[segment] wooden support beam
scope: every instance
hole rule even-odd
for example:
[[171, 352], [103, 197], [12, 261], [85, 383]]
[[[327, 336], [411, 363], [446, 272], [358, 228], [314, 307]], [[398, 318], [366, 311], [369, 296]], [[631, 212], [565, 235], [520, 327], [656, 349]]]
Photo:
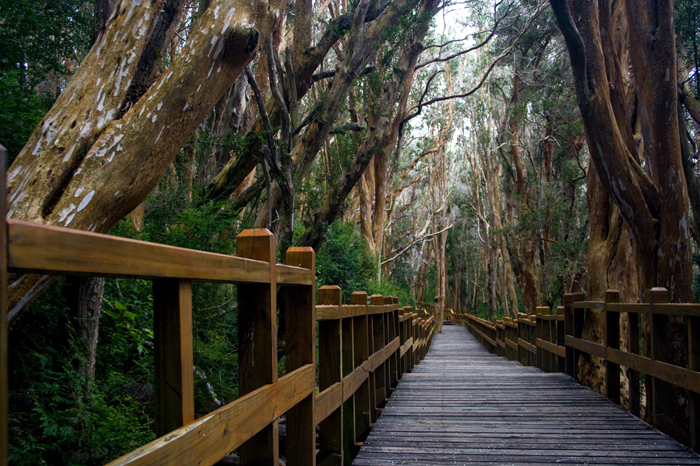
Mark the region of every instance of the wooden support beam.
[[[238, 256], [269, 263], [269, 283], [251, 283], [238, 285], [238, 302], [239, 306], [238, 327], [239, 361], [239, 395], [244, 396], [263, 386], [277, 382], [277, 326], [276, 239], [268, 229], [252, 229], [241, 232], [237, 237], [237, 252]], [[277, 422], [275, 420], [239, 448], [242, 466], [279, 466], [279, 443]]]
[[[341, 354], [342, 348], [341, 325], [340, 319], [319, 321], [319, 390], [323, 391], [337, 383], [342, 382], [342, 367]], [[340, 406], [328, 416], [319, 424], [319, 451], [316, 462], [320, 464], [330, 457], [338, 457], [342, 464], [343, 436], [342, 410]], [[337, 286], [324, 285], [318, 289], [318, 304], [341, 306], [341, 289]], [[340, 396], [342, 404], [342, 384]]]
[[[618, 405], [621, 403], [620, 394], [620, 366], [610, 361], [606, 360], [606, 395], [609, 400]], [[620, 349], [620, 313], [607, 309], [605, 310], [606, 321], [606, 344], [608, 348]], [[605, 294], [605, 303], [619, 303], [620, 298], [620, 294], [618, 290], [607, 290]]]
[[[386, 399], [386, 382], [387, 366], [386, 363], [381, 365], [374, 371], [375, 377], [375, 414], [373, 421], [378, 417], [380, 410]], [[384, 314], [374, 314], [371, 316], [372, 324], [373, 352], [375, 353], [385, 347]], [[370, 298], [370, 304], [376, 306], [383, 306], [383, 296], [379, 295], [372, 295]]]
[[[286, 344], [286, 372], [290, 373], [308, 364], [315, 365], [316, 319], [315, 311], [315, 286], [288, 286], [283, 289], [286, 330], [285, 340]], [[287, 427], [286, 448], [287, 466], [314, 466], [316, 459], [316, 441], [314, 415], [314, 406], [315, 394], [312, 393], [287, 412], [286, 419]], [[286, 265], [308, 269], [315, 277], [315, 251], [309, 247], [292, 247], [286, 251]]]
[[[688, 344], [689, 348], [688, 369], [693, 371], [700, 372], [700, 316], [690, 316], [688, 319]], [[690, 397], [689, 401], [690, 415], [690, 427], [691, 447], [696, 451], [700, 450], [700, 394], [691, 391], [689, 393]]]
[[194, 419], [193, 345], [192, 340], [192, 293], [190, 281], [179, 279], [158, 279], [153, 281], [155, 364], [156, 430], [156, 435], [160, 437], [195, 420]]
[[[350, 393], [346, 392], [344, 383], [343, 387], [342, 422], [342, 432], [343, 436], [342, 451], [343, 464], [349, 466], [352, 462], [354, 456], [355, 444], [355, 431], [354, 398]], [[350, 375], [354, 369], [354, 339], [353, 318], [343, 318], [340, 320], [341, 326], [341, 374], [343, 378]]]
[[[650, 402], [652, 424], [673, 437], [672, 406], [673, 389], [670, 384], [656, 377], [651, 377], [651, 384], [646, 387], [650, 389], [647, 395]], [[669, 315], [652, 313], [652, 321], [650, 339], [651, 354], [650, 359], [663, 362], [668, 362], [671, 348], [670, 343]], [[656, 287], [648, 291], [645, 300], [648, 304], [663, 303], [668, 303], [669, 292], [664, 288]]]
[[[364, 361], [368, 359], [369, 355], [368, 318], [366, 310], [367, 304], [367, 294], [364, 292], [353, 292], [350, 299], [352, 305], [365, 306], [365, 314], [353, 318], [354, 358], [354, 368], [361, 367]], [[362, 384], [355, 394], [355, 442], [363, 441], [369, 433], [370, 423], [370, 376]]]

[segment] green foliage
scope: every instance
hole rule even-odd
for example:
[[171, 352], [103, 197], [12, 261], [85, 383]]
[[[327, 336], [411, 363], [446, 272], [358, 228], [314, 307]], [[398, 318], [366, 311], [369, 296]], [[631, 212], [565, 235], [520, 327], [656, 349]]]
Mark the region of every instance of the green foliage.
[[0, 71], [0, 141], [9, 151], [8, 163], [12, 161], [24, 145], [32, 131], [52, 104], [64, 86], [69, 73], [67, 65], [69, 59], [76, 64], [91, 45], [92, 23], [91, 10], [93, 3], [82, 0], [57, 0], [47, 1], [3, 0], [0, 4]]
[[141, 323], [134, 303], [124, 299], [123, 312], [114, 319], [108, 316], [101, 320], [102, 328], [98, 372], [95, 383], [90, 384], [77, 368], [86, 366], [73, 326], [63, 293], [64, 281], [60, 280], [14, 324], [10, 336], [10, 452], [12, 464], [103, 464], [145, 443], [154, 437], [151, 424], [153, 417], [153, 402], [139, 398], [133, 388], [152, 373], [152, 363], [143, 363], [148, 354], [139, 354], [132, 336], [125, 330], [130, 326], [137, 328]]
[[377, 276], [377, 265], [376, 260], [367, 248], [366, 243], [353, 224], [341, 221], [335, 221], [330, 227], [326, 236], [326, 241], [319, 251], [316, 258], [316, 276], [318, 286], [327, 285], [339, 285], [342, 291], [345, 303], [353, 291], [367, 291], [373, 278]]

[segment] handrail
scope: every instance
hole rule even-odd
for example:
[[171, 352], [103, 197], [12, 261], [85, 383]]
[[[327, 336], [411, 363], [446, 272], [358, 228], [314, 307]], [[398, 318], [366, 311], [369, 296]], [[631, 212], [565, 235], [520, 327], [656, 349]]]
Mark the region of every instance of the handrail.
[[[601, 358], [605, 367], [605, 397], [621, 406], [622, 367], [626, 369], [629, 403], [625, 408], [637, 417], [641, 416], [642, 394], [646, 391], [647, 421], [664, 432], [697, 451], [700, 447], [700, 304], [668, 303], [668, 292], [662, 288], [653, 288], [647, 295], [647, 303], [631, 304], [619, 303], [619, 292], [610, 289], [605, 293], [605, 301], [584, 301], [582, 293], [564, 295], [564, 306], [559, 307], [554, 315], [548, 307], [538, 307], [532, 317], [520, 313], [516, 319], [505, 318], [495, 324], [471, 315], [450, 313], [453, 321], [463, 324], [490, 351], [523, 364], [536, 366], [545, 372], [564, 372], [579, 381], [578, 363], [581, 355], [586, 354]], [[671, 317], [684, 319], [688, 345], [688, 368], [675, 365], [668, 360], [671, 345], [669, 329]], [[603, 313], [607, 328], [604, 343], [589, 341], [583, 337], [584, 314], [594, 311]], [[675, 390], [687, 390], [689, 425], [679, 425], [672, 415], [670, 401]], [[649, 350], [645, 350], [640, 343], [640, 315], [648, 321]], [[625, 340], [629, 349], [621, 349], [621, 321], [627, 321]]]
[[[411, 308], [400, 308], [396, 297], [373, 295], [368, 299], [366, 293], [354, 292], [350, 306], [341, 304], [339, 287], [320, 287], [319, 306], [315, 304], [315, 256], [312, 248], [289, 248], [285, 264], [275, 264], [276, 240], [266, 229], [246, 230], [237, 236], [238, 256], [230, 256], [9, 219], [0, 231], [0, 244], [5, 244], [7, 263], [0, 271], [5, 278], [7, 272], [144, 278], [153, 280], [157, 439], [109, 464], [212, 464], [237, 448], [244, 464], [278, 464], [279, 450], [275, 425], [281, 414], [287, 417], [287, 465], [312, 465], [330, 458], [348, 462], [382, 409], [399, 378], [421, 360], [430, 345], [434, 319], [417, 315]], [[191, 286], [192, 280], [235, 283], [238, 287], [239, 313], [239, 398], [199, 419], [194, 419]], [[277, 309], [286, 314], [286, 375], [277, 378]], [[319, 327], [319, 362], [315, 359], [316, 323]], [[321, 452], [316, 453], [316, 429], [319, 424]], [[7, 348], [0, 345], [3, 368], [7, 362]], [[6, 393], [8, 380], [4, 376], [0, 388]], [[6, 277], [2, 285], [4, 303], [7, 291]], [[8, 439], [5, 430], [0, 441], [6, 447]], [[2, 425], [7, 425], [7, 412], [3, 411]], [[7, 456], [0, 455], [0, 464], [7, 464]], [[317, 395], [316, 365], [320, 373]], [[0, 339], [7, 342], [5, 332]]]

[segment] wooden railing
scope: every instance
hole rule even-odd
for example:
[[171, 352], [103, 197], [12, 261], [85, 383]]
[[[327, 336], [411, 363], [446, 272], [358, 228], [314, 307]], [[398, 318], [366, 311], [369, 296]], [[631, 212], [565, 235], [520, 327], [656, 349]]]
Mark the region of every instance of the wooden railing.
[[[6, 308], [7, 272], [145, 278], [153, 280], [156, 417], [156, 440], [118, 459], [110, 464], [212, 464], [236, 449], [243, 465], [279, 465], [278, 418], [285, 414], [287, 426], [286, 449], [287, 465], [348, 464], [399, 378], [421, 360], [431, 342], [434, 318], [398, 306], [396, 297], [370, 296], [368, 305], [366, 293], [353, 293], [351, 305], [341, 305], [338, 287], [320, 287], [318, 307], [315, 303], [315, 256], [312, 248], [290, 248], [286, 253], [286, 264], [275, 264], [276, 238], [266, 229], [245, 230], [237, 238], [237, 257], [222, 255], [7, 219], [6, 228], [0, 229], [0, 243], [7, 253], [1, 255], [2, 308]], [[195, 420], [194, 402], [191, 281], [235, 283], [238, 289], [238, 325], [239, 399]], [[7, 464], [7, 319], [2, 319], [0, 342], [2, 417], [0, 464]], [[285, 320], [286, 373], [278, 378], [277, 313]], [[316, 322], [319, 331], [318, 392], [316, 381]], [[316, 425], [320, 430], [320, 451], [317, 458]]]
[[[605, 366], [605, 396], [614, 403], [621, 404], [621, 379], [626, 378], [629, 401], [626, 406], [633, 415], [641, 416], [642, 395], [645, 391], [647, 414], [645, 418], [654, 426], [697, 451], [700, 447], [700, 304], [682, 304], [668, 303], [668, 292], [662, 288], [654, 288], [648, 292], [646, 302], [639, 304], [619, 304], [619, 293], [614, 290], [607, 291], [603, 302], [585, 301], [581, 293], [564, 295], [564, 305], [553, 315], [548, 307], [538, 307], [535, 316], [520, 314], [517, 319], [507, 319], [494, 323], [469, 315], [451, 314], [453, 320], [463, 324], [490, 351], [523, 364], [536, 366], [546, 372], [564, 372], [579, 381], [579, 357], [584, 354], [601, 358]], [[583, 327], [586, 314], [596, 309], [604, 316], [606, 324], [605, 344], [583, 339]], [[675, 338], [687, 342], [687, 367], [672, 364], [669, 359], [672, 352], [670, 327], [672, 315], [677, 319]], [[673, 400], [687, 399], [687, 405], [680, 408], [686, 414], [680, 416], [674, 411]], [[648, 345], [641, 345], [641, 322], [645, 318], [647, 322]], [[621, 335], [621, 322], [626, 322], [626, 335]], [[678, 328], [685, 330], [686, 335], [677, 335]], [[620, 348], [623, 340], [628, 349]], [[685, 345], [674, 346], [675, 351]]]

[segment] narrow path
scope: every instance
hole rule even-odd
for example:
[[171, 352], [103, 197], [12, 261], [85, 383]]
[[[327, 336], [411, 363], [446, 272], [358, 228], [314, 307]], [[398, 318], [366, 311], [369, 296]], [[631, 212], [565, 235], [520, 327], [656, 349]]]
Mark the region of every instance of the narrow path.
[[562, 374], [546, 374], [534, 368], [525, 367], [489, 353], [463, 327], [445, 326], [442, 333], [435, 336], [430, 351], [412, 373], [405, 374], [353, 463], [358, 466], [464, 464], [541, 464], [562, 463], [585, 464], [700, 464], [700, 457], [592, 391]]

